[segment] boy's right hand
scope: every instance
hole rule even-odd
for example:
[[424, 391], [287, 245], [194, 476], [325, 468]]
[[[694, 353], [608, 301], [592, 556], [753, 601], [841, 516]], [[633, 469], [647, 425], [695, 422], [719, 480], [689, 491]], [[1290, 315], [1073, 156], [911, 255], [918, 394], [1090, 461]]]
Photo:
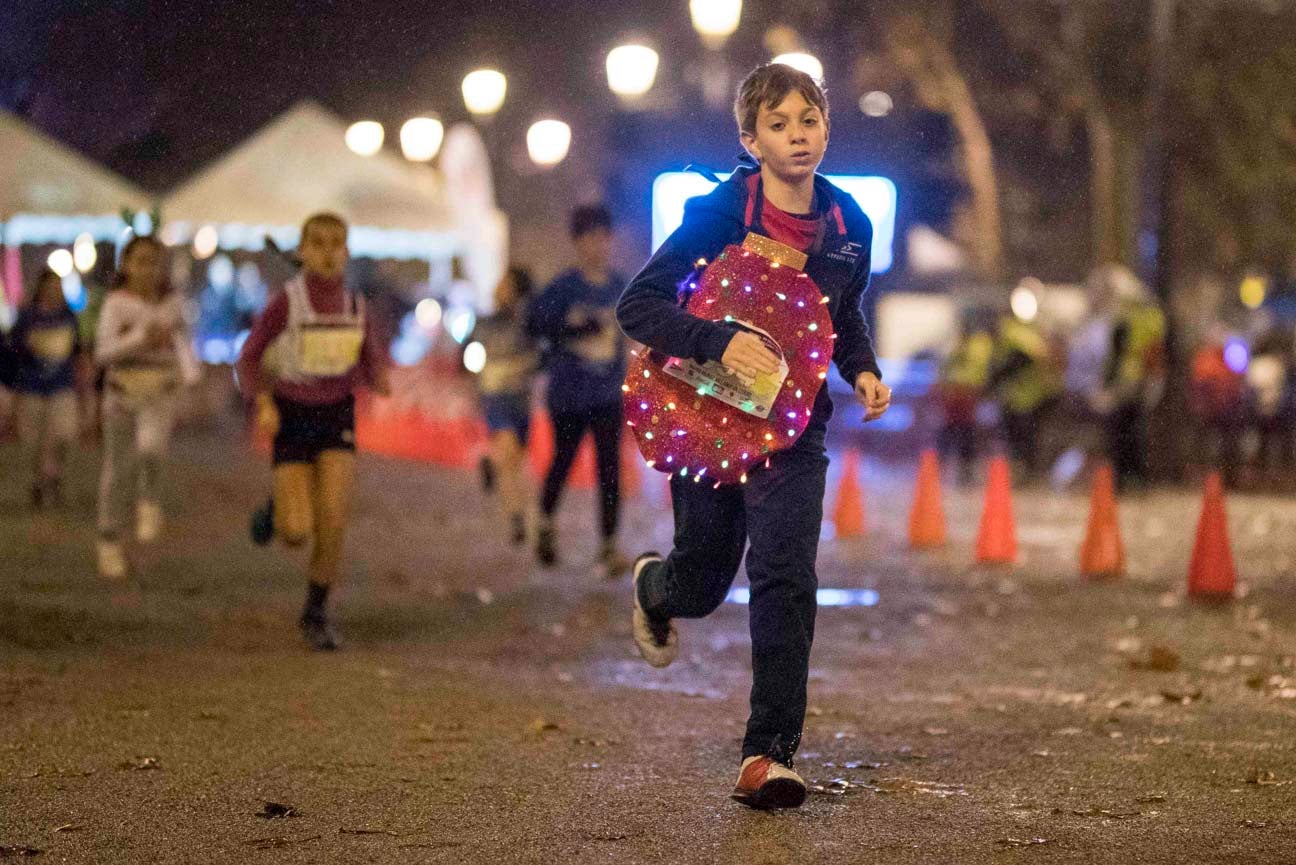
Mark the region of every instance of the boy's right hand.
[[764, 341], [757, 335], [744, 331], [737, 331], [730, 341], [721, 359], [721, 363], [726, 367], [748, 378], [753, 379], [760, 375], [772, 375], [778, 372], [780, 365], [779, 357], [765, 345]]
[[257, 400], [255, 418], [256, 430], [270, 438], [274, 438], [279, 430], [280, 418], [278, 410], [269, 394], [259, 394]]

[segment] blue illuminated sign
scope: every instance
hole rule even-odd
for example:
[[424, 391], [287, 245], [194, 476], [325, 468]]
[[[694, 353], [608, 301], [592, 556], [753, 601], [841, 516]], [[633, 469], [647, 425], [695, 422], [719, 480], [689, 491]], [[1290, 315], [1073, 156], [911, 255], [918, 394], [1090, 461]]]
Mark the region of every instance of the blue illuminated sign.
[[[897, 203], [897, 191], [894, 183], [885, 177], [850, 175], [825, 175], [829, 181], [852, 196], [872, 222], [874, 232], [871, 253], [871, 269], [873, 273], [884, 273], [892, 267]], [[707, 194], [715, 187], [712, 182], [696, 172], [667, 172], [658, 176], [653, 184], [652, 207], [652, 246], [654, 252], [683, 220], [685, 203], [691, 198]], [[718, 175], [722, 181], [730, 175]]]

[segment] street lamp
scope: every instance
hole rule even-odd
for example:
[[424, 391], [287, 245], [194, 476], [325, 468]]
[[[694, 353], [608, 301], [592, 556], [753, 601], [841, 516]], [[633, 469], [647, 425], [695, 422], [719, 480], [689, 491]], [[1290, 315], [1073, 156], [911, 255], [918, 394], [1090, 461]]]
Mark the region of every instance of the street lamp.
[[722, 47], [727, 38], [736, 31], [741, 16], [742, 4], [741, 0], [690, 0], [690, 10], [693, 26], [710, 48], [717, 49]]
[[1022, 281], [1013, 291], [1010, 298], [1010, 307], [1014, 315], [1020, 320], [1026, 323], [1034, 322], [1038, 315], [1040, 304], [1039, 296], [1036, 289], [1043, 286], [1036, 280], [1028, 279]]
[[817, 58], [810, 54], [803, 52], [792, 52], [778, 55], [771, 62], [790, 66], [807, 74], [822, 84], [824, 72], [822, 64]]
[[195, 257], [200, 260], [209, 259], [216, 251], [219, 244], [219, 236], [216, 228], [209, 224], [199, 228], [193, 239], [193, 246]]
[[540, 166], [547, 167], [553, 166], [563, 161], [567, 154], [571, 143], [571, 128], [564, 122], [554, 119], [543, 119], [532, 124], [526, 135], [528, 151], [533, 162]]
[[88, 273], [95, 265], [97, 261], [97, 251], [94, 239], [89, 233], [83, 233], [76, 238], [73, 249], [73, 258], [76, 269], [82, 273]]
[[424, 162], [432, 160], [438, 153], [444, 137], [444, 127], [440, 120], [430, 117], [415, 117], [405, 122], [400, 131], [400, 140], [403, 154], [409, 161]]
[[606, 60], [606, 67], [609, 88], [616, 94], [623, 97], [637, 97], [645, 94], [653, 87], [658, 67], [659, 57], [656, 51], [646, 46], [635, 44], [617, 46], [608, 53]]
[[73, 254], [66, 249], [59, 248], [50, 253], [47, 260], [47, 267], [62, 279], [71, 274], [74, 268], [74, 263]]
[[473, 115], [490, 116], [497, 112], [503, 104], [507, 89], [507, 78], [498, 70], [486, 68], [473, 71], [466, 75], [462, 83], [463, 97], [467, 108]]
[[348, 148], [359, 155], [367, 157], [375, 155], [381, 150], [385, 135], [382, 125], [375, 121], [366, 120], [354, 123], [346, 130], [345, 139]]
[[891, 96], [883, 91], [871, 91], [861, 97], [859, 103], [860, 110], [869, 117], [878, 118], [884, 117], [890, 114], [894, 107], [894, 102]]

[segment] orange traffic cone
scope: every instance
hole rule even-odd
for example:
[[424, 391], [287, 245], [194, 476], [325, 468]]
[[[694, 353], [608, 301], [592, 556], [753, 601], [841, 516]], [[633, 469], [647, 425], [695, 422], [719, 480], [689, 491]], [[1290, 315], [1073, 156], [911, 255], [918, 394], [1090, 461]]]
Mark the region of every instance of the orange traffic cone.
[[1116, 578], [1123, 575], [1125, 563], [1124, 552], [1118, 522], [1112, 468], [1104, 463], [1097, 471], [1094, 477], [1089, 518], [1086, 535], [1080, 549], [1080, 570], [1082, 575], [1094, 579]]
[[910, 547], [917, 549], [943, 546], [946, 539], [946, 530], [941, 493], [939, 460], [935, 450], [925, 450], [921, 456], [914, 500], [910, 517], [909, 530]]
[[995, 564], [1013, 564], [1017, 557], [1017, 544], [1012, 504], [1010, 471], [1007, 459], [1000, 455], [991, 462], [983, 512], [976, 547], [976, 555], [978, 563]]
[[835, 505], [833, 511], [833, 520], [837, 538], [848, 538], [862, 536], [865, 530], [865, 515], [863, 498], [858, 479], [858, 457], [854, 450], [847, 450], [845, 456], [845, 461]]
[[1202, 510], [1188, 576], [1188, 594], [1193, 597], [1211, 600], [1229, 600], [1235, 595], [1235, 571], [1228, 537], [1227, 522], [1221, 479], [1217, 471], [1207, 477]]

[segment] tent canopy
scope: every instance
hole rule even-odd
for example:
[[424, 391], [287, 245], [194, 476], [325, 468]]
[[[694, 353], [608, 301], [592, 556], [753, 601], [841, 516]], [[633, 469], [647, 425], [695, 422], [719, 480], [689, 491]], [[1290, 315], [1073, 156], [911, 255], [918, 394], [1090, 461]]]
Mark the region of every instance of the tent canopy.
[[447, 231], [454, 228], [445, 208], [439, 177], [431, 168], [415, 165], [385, 151], [368, 158], [354, 153], [345, 144], [346, 123], [314, 102], [303, 101], [260, 130], [239, 147], [190, 179], [166, 198], [162, 210], [166, 222], [287, 226], [298, 226], [306, 215], [321, 210], [335, 211], [356, 226], [417, 232]]
[[0, 218], [3, 222], [3, 240], [8, 245], [70, 243], [80, 234], [88, 233], [101, 242], [118, 238], [125, 226], [120, 217], [121, 210], [147, 211], [152, 201], [146, 192], [44, 134], [12, 114], [0, 111]]
[[0, 220], [19, 213], [77, 216], [86, 215], [117, 214], [124, 208], [146, 210], [150, 204], [150, 195], [125, 180], [40, 132], [14, 115], [0, 111]]

